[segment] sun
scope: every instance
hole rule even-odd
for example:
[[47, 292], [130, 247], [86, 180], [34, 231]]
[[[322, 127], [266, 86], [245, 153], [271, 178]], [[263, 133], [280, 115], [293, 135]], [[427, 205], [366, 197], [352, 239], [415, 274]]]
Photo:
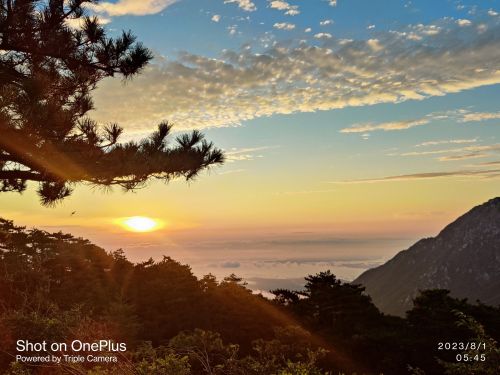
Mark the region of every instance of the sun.
[[126, 218], [122, 221], [122, 225], [128, 230], [135, 232], [150, 232], [160, 228], [160, 221], [148, 217], [138, 216], [134, 216]]

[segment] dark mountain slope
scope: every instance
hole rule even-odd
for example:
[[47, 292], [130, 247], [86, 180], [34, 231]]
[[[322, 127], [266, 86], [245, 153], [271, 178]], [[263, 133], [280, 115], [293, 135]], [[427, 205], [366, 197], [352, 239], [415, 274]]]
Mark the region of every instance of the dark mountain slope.
[[474, 208], [441, 231], [437, 237], [422, 239], [408, 249], [401, 252], [382, 266], [368, 270], [358, 277], [353, 283], [363, 284], [377, 306], [385, 313], [400, 315], [412, 307], [412, 300], [420, 290], [436, 288], [450, 289], [453, 296], [468, 299], [472, 301], [479, 300], [485, 304], [500, 305], [500, 196]]

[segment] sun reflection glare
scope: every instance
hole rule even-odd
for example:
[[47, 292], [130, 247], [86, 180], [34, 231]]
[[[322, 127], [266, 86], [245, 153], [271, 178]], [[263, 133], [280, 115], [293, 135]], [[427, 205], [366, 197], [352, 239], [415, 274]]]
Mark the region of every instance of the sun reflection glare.
[[122, 222], [123, 226], [128, 230], [136, 232], [150, 232], [159, 229], [160, 225], [159, 221], [151, 218], [140, 216], [136, 216], [132, 217], [125, 218]]

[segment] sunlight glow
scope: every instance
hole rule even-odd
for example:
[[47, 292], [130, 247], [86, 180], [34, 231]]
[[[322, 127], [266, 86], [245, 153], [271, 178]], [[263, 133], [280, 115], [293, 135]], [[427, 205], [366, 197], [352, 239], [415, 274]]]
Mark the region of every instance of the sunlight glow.
[[150, 232], [155, 230], [159, 228], [160, 224], [158, 221], [151, 218], [139, 216], [135, 216], [133, 217], [129, 217], [125, 219], [122, 223], [124, 227], [128, 230], [136, 232]]

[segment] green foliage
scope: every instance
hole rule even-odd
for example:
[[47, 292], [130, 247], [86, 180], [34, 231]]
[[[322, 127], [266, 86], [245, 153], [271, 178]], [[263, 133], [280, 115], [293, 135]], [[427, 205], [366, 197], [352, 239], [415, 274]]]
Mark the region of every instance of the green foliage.
[[460, 353], [462, 359], [465, 357], [471, 360], [465, 362], [461, 361], [446, 362], [441, 360], [438, 362], [443, 366], [445, 374], [450, 375], [497, 375], [500, 370], [500, 349], [496, 341], [486, 334], [483, 326], [472, 317], [464, 314], [456, 310], [455, 314], [458, 320], [458, 326], [467, 328], [475, 334], [472, 342], [484, 344], [484, 348], [473, 350], [468, 350]]
[[360, 286], [341, 282], [329, 270], [315, 275], [311, 275], [305, 278], [306, 282], [304, 291], [298, 292], [283, 290], [272, 291], [276, 296], [276, 302], [289, 307], [298, 314], [307, 318], [308, 322], [311, 326], [320, 327], [323, 331], [334, 332], [338, 335], [351, 335], [357, 332], [361, 332], [378, 323], [380, 313], [371, 301], [370, 297], [363, 293], [364, 288]]
[[316, 347], [311, 343], [311, 334], [299, 326], [289, 326], [287, 327], [276, 327], [274, 331], [275, 338], [268, 340], [259, 339], [255, 341], [253, 349], [255, 354], [247, 358], [248, 366], [256, 374], [324, 374], [319, 369], [318, 364], [322, 358], [326, 356], [327, 352], [325, 349]]
[[181, 356], [161, 347], [157, 349], [153, 348], [150, 342], [147, 342], [142, 344], [134, 354], [135, 374], [140, 375], [187, 375], [191, 374], [189, 360], [188, 356]]
[[[496, 343], [500, 335], [500, 309], [451, 297], [446, 290], [421, 291], [406, 319], [382, 315], [361, 287], [339, 281], [330, 271], [308, 276], [303, 291], [277, 290], [275, 302], [253, 294], [241, 278], [231, 274], [220, 282], [212, 275], [196, 278], [189, 267], [167, 257], [135, 264], [128, 261], [122, 250], [109, 253], [85, 240], [61, 233], [51, 233], [17, 227], [10, 221], [0, 219], [0, 373], [11, 375], [46, 375], [42, 367], [28, 367], [11, 363], [16, 340], [22, 337], [34, 341], [70, 341], [74, 339], [91, 342], [104, 338], [127, 343], [127, 351], [116, 365], [75, 364], [50, 368], [50, 375], [71, 373], [85, 375], [221, 374], [238, 375], [316, 375], [348, 373], [369, 374], [465, 374], [490, 375], [498, 373], [500, 353]], [[438, 341], [486, 342], [485, 361], [458, 364], [454, 357], [458, 352], [436, 350]]]
[[157, 130], [148, 137], [138, 142], [119, 143], [123, 129], [116, 124], [101, 125], [85, 116], [93, 107], [91, 93], [101, 79], [118, 75], [128, 79], [139, 73], [154, 56], [129, 32], [124, 32], [117, 38], [109, 38], [97, 18], [85, 16], [84, 7], [97, 2], [93, 0], [1, 0], [0, 6], [0, 117], [0, 192], [25, 191], [28, 180], [39, 183], [38, 191], [42, 204], [50, 205], [70, 195], [74, 184], [84, 182], [106, 187], [117, 186], [129, 190], [144, 186], [151, 177], [168, 181], [177, 177], [193, 178], [202, 170], [224, 161], [223, 153], [196, 131], [176, 137], [176, 145], [167, 146], [172, 124], [165, 122], [159, 124]]
[[16, 362], [11, 362], [9, 368], [2, 374], [5, 375], [30, 375], [32, 374], [30, 370], [24, 366]]
[[238, 368], [237, 361], [237, 357], [239, 349], [238, 345], [225, 345], [221, 339], [220, 334], [208, 331], [204, 331], [196, 328], [193, 332], [189, 333], [183, 332], [170, 340], [169, 345], [175, 352], [188, 356], [195, 372], [210, 374], [215, 374], [234, 373], [235, 369]]

